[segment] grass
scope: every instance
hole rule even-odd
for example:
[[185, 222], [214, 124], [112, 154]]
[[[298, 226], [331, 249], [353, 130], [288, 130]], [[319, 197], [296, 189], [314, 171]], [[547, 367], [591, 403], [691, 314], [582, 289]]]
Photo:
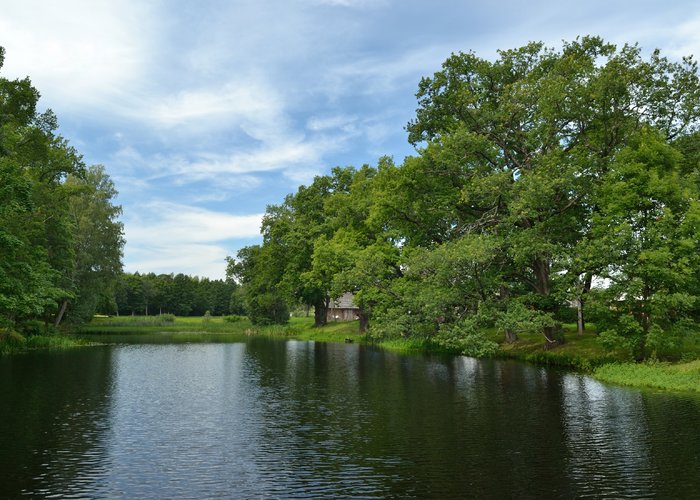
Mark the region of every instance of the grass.
[[604, 365], [595, 369], [594, 376], [598, 379], [605, 382], [629, 386], [682, 391], [693, 391], [700, 392], [700, 360], [690, 361], [691, 362], [671, 363], [653, 362], [636, 364], [632, 363], [613, 363]]
[[312, 317], [292, 317], [287, 325], [254, 326], [248, 319], [232, 322], [225, 321], [223, 317], [177, 317], [175, 321], [164, 323], [154, 320], [150, 322], [142, 317], [134, 317], [95, 318], [90, 324], [84, 326], [80, 329], [81, 333], [93, 335], [116, 335], [190, 334], [253, 335], [280, 337], [302, 340], [312, 340], [333, 342], [338, 341], [343, 342], [347, 337], [358, 342], [362, 336], [358, 332], [357, 323], [333, 322], [322, 328], [314, 328]]
[[39, 349], [57, 350], [66, 349], [87, 345], [87, 341], [70, 335], [60, 334], [38, 335], [24, 336], [14, 331], [0, 330], [0, 355], [5, 354], [16, 354]]
[[109, 317], [95, 317], [91, 323], [79, 327], [79, 333], [98, 334], [142, 334], [165, 333], [243, 333], [252, 326], [250, 322], [246, 320], [231, 323], [224, 321], [223, 317], [176, 317], [169, 315], [159, 316], [131, 316]]
[[[598, 341], [597, 335], [590, 331], [578, 335], [574, 325], [565, 325], [564, 332], [566, 342], [549, 350], [544, 350], [544, 338], [540, 332], [532, 332], [519, 334], [519, 340], [512, 344], [501, 343], [498, 356], [503, 358], [516, 359], [543, 365], [568, 367], [587, 372], [591, 372], [595, 367], [610, 363], [618, 362], [624, 360], [624, 354], [620, 352], [608, 352]], [[502, 338], [493, 339], [502, 343]]]

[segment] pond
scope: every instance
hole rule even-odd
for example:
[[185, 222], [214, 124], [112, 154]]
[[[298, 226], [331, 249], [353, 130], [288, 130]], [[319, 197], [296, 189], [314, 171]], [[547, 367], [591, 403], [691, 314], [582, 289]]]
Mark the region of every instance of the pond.
[[585, 376], [513, 362], [478, 360], [464, 357], [404, 356], [366, 346], [252, 338], [230, 343], [153, 343], [105, 345], [58, 352], [38, 352], [0, 358], [0, 497], [33, 496], [159, 498], [200, 498], [204, 497], [269, 498], [360, 497], [364, 498], [575, 497], [695, 497], [700, 489], [700, 397], [606, 386]]

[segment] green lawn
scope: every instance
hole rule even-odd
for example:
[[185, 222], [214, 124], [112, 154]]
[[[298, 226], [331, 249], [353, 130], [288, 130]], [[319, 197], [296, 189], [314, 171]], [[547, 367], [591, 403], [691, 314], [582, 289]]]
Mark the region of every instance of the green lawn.
[[359, 339], [358, 322], [333, 322], [322, 328], [314, 328], [313, 323], [313, 317], [292, 317], [287, 325], [254, 326], [248, 319], [232, 322], [225, 321], [224, 317], [178, 317], [173, 321], [159, 321], [157, 316], [146, 317], [136, 316], [95, 318], [91, 323], [82, 327], [79, 332], [89, 334], [150, 334], [173, 333], [191, 333], [259, 335], [293, 338], [303, 340], [334, 341], [342, 341], [346, 338]]
[[663, 363], [657, 362], [636, 364], [630, 363], [618, 363], [608, 364], [598, 367], [593, 374], [597, 379], [607, 382], [623, 385], [661, 389], [669, 389], [681, 391], [693, 391], [700, 392], [700, 359], [695, 361], [676, 363]]

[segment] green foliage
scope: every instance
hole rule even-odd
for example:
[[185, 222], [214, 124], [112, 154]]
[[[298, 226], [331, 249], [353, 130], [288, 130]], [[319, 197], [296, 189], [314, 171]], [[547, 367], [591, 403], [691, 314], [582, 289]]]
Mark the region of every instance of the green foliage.
[[[323, 324], [330, 299], [352, 290], [363, 319], [371, 318], [371, 338], [438, 344], [444, 348], [486, 355], [493, 352], [493, 339], [477, 332], [493, 328], [511, 342], [538, 329], [552, 348], [563, 341], [562, 321], [596, 322], [602, 346], [636, 359], [667, 355], [681, 349], [684, 335], [700, 324], [700, 152], [700, 82], [693, 59], [671, 62], [655, 51], [647, 58], [636, 44], [617, 47], [597, 37], [582, 37], [552, 49], [539, 42], [499, 52], [496, 59], [483, 59], [472, 53], [454, 53], [433, 76], [420, 80], [417, 112], [406, 130], [418, 153], [399, 164], [384, 156], [376, 167], [338, 168], [287, 196], [281, 204], [268, 207], [263, 222], [263, 244], [242, 249], [235, 260], [229, 259], [228, 276], [241, 286], [240, 296], [252, 321], [263, 325], [281, 320], [287, 304], [314, 307], [316, 325]], [[539, 341], [536, 354], [547, 361], [587, 364], [577, 355], [545, 353]]]
[[438, 345], [447, 349], [456, 351], [467, 356], [480, 357], [489, 357], [495, 355], [498, 350], [498, 344], [490, 338], [484, 329], [479, 325], [477, 319], [470, 318], [441, 329], [434, 339]]
[[556, 327], [557, 323], [551, 315], [538, 310], [529, 308], [522, 303], [517, 301], [510, 301], [507, 305], [506, 309], [502, 311], [493, 311], [492, 315], [496, 318], [495, 323], [496, 328], [502, 331], [511, 330], [515, 332], [525, 332], [540, 331], [545, 327]]
[[13, 81], [0, 76], [0, 318], [0, 322], [22, 329], [33, 329], [32, 321], [60, 324], [66, 309], [73, 320], [80, 321], [92, 316], [97, 301], [112, 293], [111, 286], [116, 274], [121, 269], [122, 225], [115, 220], [121, 209], [110, 202], [117, 192], [101, 167], [86, 168], [79, 153], [57, 134], [58, 121], [50, 109], [41, 114], [37, 110], [39, 94], [28, 78]]
[[27, 339], [22, 335], [12, 330], [0, 330], [0, 354], [8, 353], [22, 350], [26, 347]]
[[241, 312], [242, 306], [236, 302], [232, 302], [233, 295], [240, 299], [240, 287], [234, 282], [187, 276], [183, 274], [156, 274], [122, 273], [116, 285], [116, 310], [121, 314], [159, 314], [166, 312], [183, 316], [203, 316], [207, 311], [216, 316], [231, 312], [232, 303], [238, 308], [233, 312]]
[[246, 319], [245, 316], [233, 314], [231, 315], [227, 315], [223, 317], [224, 322], [233, 323], [239, 322], [245, 319]]
[[71, 291], [70, 304], [67, 315], [69, 320], [75, 323], [82, 323], [90, 320], [97, 310], [99, 302], [114, 294], [114, 289], [122, 269], [121, 257], [124, 244], [123, 225], [117, 219], [121, 212], [121, 207], [112, 204], [112, 200], [118, 193], [102, 166], [95, 166], [86, 169], [82, 176], [68, 176], [64, 185], [74, 192], [69, 203], [69, 214], [73, 228], [75, 249], [75, 266], [62, 278]]
[[26, 337], [14, 331], [6, 331], [0, 330], [0, 355], [5, 354], [15, 354], [37, 349], [47, 349], [56, 350], [73, 348], [85, 345], [85, 341], [79, 339], [54, 332]]
[[257, 325], [286, 324], [289, 320], [289, 311], [285, 299], [278, 293], [270, 292], [253, 295], [248, 302], [248, 315], [252, 323]]
[[211, 320], [211, 315], [210, 311], [207, 310], [203, 316], [202, 319], [203, 323], [209, 323]]

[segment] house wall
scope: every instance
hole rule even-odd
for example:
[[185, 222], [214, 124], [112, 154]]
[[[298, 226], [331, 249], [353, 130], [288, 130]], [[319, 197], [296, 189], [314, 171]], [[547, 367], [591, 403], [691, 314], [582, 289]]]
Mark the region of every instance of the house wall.
[[327, 321], [350, 321], [355, 320], [359, 318], [359, 309], [354, 307], [352, 308], [334, 308], [332, 307], [327, 309]]

